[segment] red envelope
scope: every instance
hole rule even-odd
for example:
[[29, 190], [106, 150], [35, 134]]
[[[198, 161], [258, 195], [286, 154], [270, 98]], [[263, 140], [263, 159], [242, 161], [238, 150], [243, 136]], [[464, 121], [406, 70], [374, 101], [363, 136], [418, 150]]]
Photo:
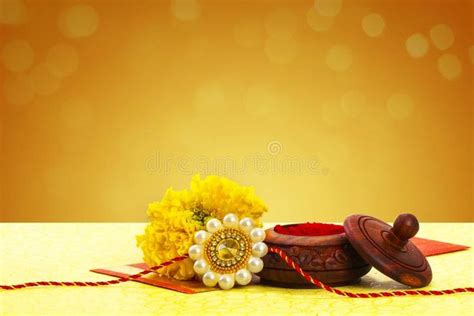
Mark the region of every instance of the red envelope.
[[442, 254], [459, 251], [468, 249], [469, 247], [467, 246], [454, 244], [438, 241], [427, 239], [415, 237], [410, 239], [418, 248], [425, 256], [432, 256]]
[[[216, 290], [218, 288], [211, 288], [207, 287], [201, 282], [196, 280], [182, 281], [162, 276], [155, 273], [151, 273], [136, 279], [135, 281], [155, 286], [177, 291], [182, 293], [191, 294]], [[148, 268], [145, 263], [138, 263], [121, 266], [99, 269], [93, 269], [89, 271], [119, 277], [126, 277], [137, 273]]]

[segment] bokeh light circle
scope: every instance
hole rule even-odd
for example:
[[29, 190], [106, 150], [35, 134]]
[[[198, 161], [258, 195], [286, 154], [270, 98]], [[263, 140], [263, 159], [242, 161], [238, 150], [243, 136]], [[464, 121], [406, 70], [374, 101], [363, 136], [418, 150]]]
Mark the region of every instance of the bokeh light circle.
[[429, 43], [427, 37], [420, 33], [415, 33], [408, 38], [405, 43], [406, 49], [409, 55], [414, 58], [419, 58], [424, 56], [427, 52], [429, 47]]
[[315, 8], [318, 13], [323, 16], [329, 16], [333, 17], [337, 15], [338, 15], [341, 10], [342, 6], [342, 0], [315, 0], [314, 5]]
[[327, 31], [333, 26], [334, 22], [334, 17], [320, 15], [315, 9], [316, 8], [312, 7], [308, 11], [306, 15], [306, 19], [308, 24], [314, 31], [318, 32], [322, 32]]
[[372, 37], [379, 37], [383, 32], [385, 28], [385, 21], [382, 16], [376, 13], [372, 13], [367, 15], [366, 14], [362, 20], [361, 24], [363, 29], [367, 36]]
[[458, 78], [461, 74], [462, 70], [462, 65], [460, 60], [456, 55], [452, 54], [443, 54], [443, 55], [439, 57], [437, 64], [438, 65], [438, 69], [442, 76], [449, 80], [454, 80]]
[[201, 10], [199, 4], [197, 0], [172, 0], [171, 6], [171, 10], [176, 19], [183, 21], [189, 21], [197, 19], [201, 15]]
[[445, 50], [451, 47], [454, 42], [454, 35], [452, 30], [448, 25], [442, 24], [441, 24], [434, 26], [430, 31], [430, 37], [435, 47], [439, 49], [440, 50]]
[[69, 38], [78, 38], [87, 37], [93, 34], [97, 30], [99, 22], [99, 17], [95, 9], [91, 6], [82, 4], [78, 4], [70, 7], [62, 11], [59, 17], [58, 22], [58, 26], [61, 31], [63, 35]]

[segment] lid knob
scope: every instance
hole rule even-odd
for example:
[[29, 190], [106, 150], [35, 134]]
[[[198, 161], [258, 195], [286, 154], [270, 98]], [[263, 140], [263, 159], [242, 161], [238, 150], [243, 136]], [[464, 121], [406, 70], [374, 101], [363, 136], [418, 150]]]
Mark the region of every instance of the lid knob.
[[393, 227], [376, 218], [365, 215], [352, 215], [346, 218], [344, 222], [344, 228], [347, 236], [352, 246], [361, 257], [378, 270], [393, 279], [406, 285], [414, 287], [420, 287], [428, 285], [432, 279], [432, 272], [429, 264], [425, 257], [410, 239], [415, 236], [419, 229], [419, 224], [417, 218], [411, 214], [401, 214], [395, 220]]
[[413, 214], [405, 213], [397, 216], [392, 228], [390, 230], [386, 237], [392, 245], [399, 249], [401, 249], [407, 244], [408, 240], [416, 235], [419, 229], [419, 223], [416, 217]]

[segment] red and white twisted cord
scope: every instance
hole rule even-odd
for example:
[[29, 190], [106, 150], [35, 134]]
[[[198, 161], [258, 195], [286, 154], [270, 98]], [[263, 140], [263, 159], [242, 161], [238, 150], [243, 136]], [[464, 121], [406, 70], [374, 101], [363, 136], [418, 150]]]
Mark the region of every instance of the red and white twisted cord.
[[168, 261], [162, 263], [158, 265], [142, 271], [136, 274], [111, 280], [105, 281], [86, 282], [78, 281], [67, 282], [61, 281], [45, 281], [29, 282], [20, 284], [10, 285], [0, 285], [0, 289], [5, 290], [13, 290], [31, 287], [46, 286], [64, 286], [69, 287], [74, 286], [83, 287], [87, 287], [104, 286], [117, 284], [137, 279], [145, 275], [158, 270], [165, 267], [188, 258], [188, 254], [176, 257]]
[[386, 297], [399, 296], [422, 295], [427, 296], [434, 295], [438, 296], [452, 294], [468, 292], [474, 292], [474, 288], [472, 287], [441, 290], [402, 290], [386, 292], [352, 293], [354, 292], [343, 291], [332, 287], [314, 278], [305, 271], [279, 248], [275, 247], [270, 247], [269, 252], [277, 254], [285, 263], [308, 281], [316, 286], [321, 288], [329, 292], [342, 296], [354, 298], [373, 298]]
[[[270, 247], [269, 252], [277, 254], [289, 266], [308, 281], [316, 286], [321, 288], [329, 292], [342, 296], [353, 298], [373, 298], [399, 296], [410, 296], [419, 295], [428, 296], [433, 295], [435, 296], [469, 292], [474, 293], [474, 287], [449, 289], [445, 290], [403, 290], [384, 292], [354, 293], [337, 289], [325, 284], [314, 278], [304, 270], [280, 249], [275, 247]], [[89, 287], [113, 285], [137, 279], [147, 274], [188, 258], [188, 255], [183, 255], [162, 263], [158, 265], [129, 276], [107, 281], [89, 282], [75, 281], [71, 282], [55, 281], [48, 281], [30, 282], [12, 285], [0, 285], [0, 289], [5, 290], [14, 290], [31, 287], [46, 286], [67, 286]]]

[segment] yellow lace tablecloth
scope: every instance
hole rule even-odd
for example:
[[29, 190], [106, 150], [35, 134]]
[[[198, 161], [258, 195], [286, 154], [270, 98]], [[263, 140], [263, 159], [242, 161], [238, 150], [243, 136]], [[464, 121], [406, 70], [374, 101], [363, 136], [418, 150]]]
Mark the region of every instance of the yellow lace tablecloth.
[[[96, 288], [34, 288], [8, 292], [0, 292], [0, 314], [43, 314], [47, 315], [64, 314], [113, 314], [200, 315], [204, 314], [221, 315], [287, 315], [301, 314], [322, 315], [391, 313], [395, 314], [474, 315], [474, 294], [464, 294], [436, 297], [395, 297], [372, 299], [355, 299], [340, 297], [319, 289], [286, 289], [259, 285], [233, 289], [229, 291], [215, 291], [192, 295], [179, 293], [135, 282], [128, 282], [123, 284]], [[110, 279], [110, 277], [89, 272], [90, 268], [114, 266], [141, 261], [141, 253], [135, 246], [135, 235], [142, 232], [144, 223], [109, 223], [13, 224], [1, 223], [0, 228], [0, 283], [5, 284], [44, 280], [77, 281], [96, 281]], [[474, 251], [469, 250], [428, 258], [433, 270], [433, 280], [428, 289], [440, 289], [474, 286]], [[474, 223], [423, 223], [417, 236], [473, 246]], [[365, 292], [377, 290], [398, 289], [403, 287], [372, 269], [360, 284], [340, 288], [345, 290]]]

